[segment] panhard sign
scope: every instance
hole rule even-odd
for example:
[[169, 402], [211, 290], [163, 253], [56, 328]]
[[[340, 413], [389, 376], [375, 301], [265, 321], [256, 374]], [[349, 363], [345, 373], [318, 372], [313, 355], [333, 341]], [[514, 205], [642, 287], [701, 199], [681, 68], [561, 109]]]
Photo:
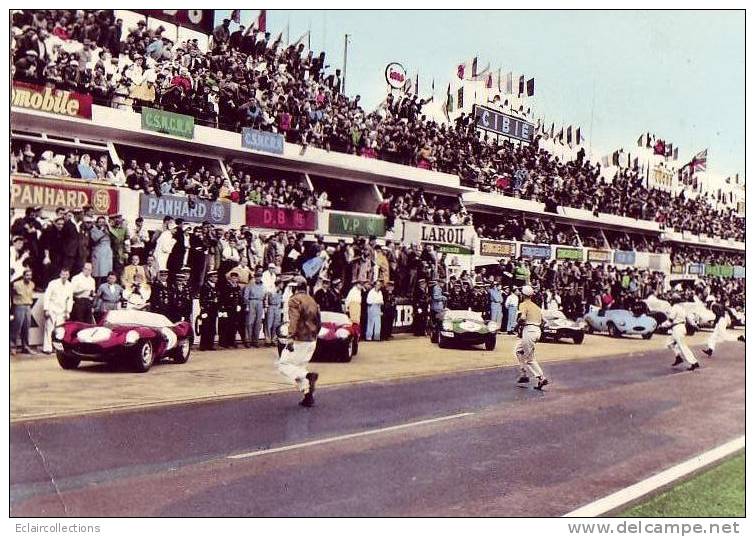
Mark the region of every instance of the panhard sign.
[[480, 256], [503, 257], [512, 257], [516, 255], [516, 244], [513, 242], [500, 241], [485, 239], [480, 239]]
[[161, 133], [184, 138], [192, 139], [194, 135], [194, 117], [186, 115], [143, 107], [141, 113], [141, 121], [142, 129], [149, 130]]
[[306, 211], [298, 209], [290, 209], [247, 205], [246, 210], [246, 222], [249, 227], [282, 230], [307, 231], [314, 231], [317, 226], [317, 213], [312, 211]]
[[400, 89], [404, 88], [406, 81], [406, 70], [400, 63], [392, 62], [386, 66], [385, 75], [386, 82], [394, 89]]
[[551, 256], [551, 247], [547, 245], [523, 244], [520, 247], [520, 256], [524, 257], [545, 259], [549, 259]]
[[328, 229], [330, 234], [339, 235], [366, 235], [383, 236], [385, 232], [384, 218], [377, 216], [367, 216], [350, 214], [346, 213], [330, 212], [329, 217]]
[[402, 239], [404, 243], [427, 244], [433, 245], [437, 251], [455, 254], [470, 255], [474, 254], [475, 240], [476, 234], [473, 226], [457, 225], [447, 225], [408, 221], [401, 221], [403, 225], [403, 234]]
[[198, 223], [207, 222], [218, 225], [230, 223], [230, 203], [225, 201], [213, 201], [182, 196], [165, 195], [157, 196], [140, 193], [140, 216], [151, 219], [162, 219], [166, 216], [182, 219], [187, 222]]
[[566, 260], [583, 261], [583, 252], [581, 248], [576, 248], [556, 247], [556, 252], [555, 257], [559, 260]]
[[278, 154], [283, 154], [285, 140], [284, 136], [280, 134], [262, 131], [250, 128], [244, 128], [242, 132], [242, 146], [248, 149], [264, 152]]
[[535, 131], [534, 125], [516, 117], [479, 105], [474, 105], [473, 110], [473, 115], [476, 127], [498, 134], [527, 142], [533, 142]]
[[614, 252], [614, 263], [618, 264], [629, 265], [634, 265], [636, 261], [636, 253], [633, 251], [622, 251], [618, 250]]
[[11, 207], [16, 208], [39, 206], [46, 210], [54, 210], [58, 207], [63, 207], [67, 209], [80, 208], [91, 205], [97, 214], [118, 214], [118, 190], [105, 186], [98, 186], [89, 182], [77, 181], [60, 181], [52, 179], [35, 179], [12, 176], [11, 185]]
[[587, 251], [587, 260], [591, 262], [610, 263], [612, 259], [612, 252], [609, 250], [597, 250], [591, 249]]
[[11, 105], [23, 108], [72, 117], [92, 119], [92, 96], [46, 86], [42, 86], [16, 81], [12, 82]]

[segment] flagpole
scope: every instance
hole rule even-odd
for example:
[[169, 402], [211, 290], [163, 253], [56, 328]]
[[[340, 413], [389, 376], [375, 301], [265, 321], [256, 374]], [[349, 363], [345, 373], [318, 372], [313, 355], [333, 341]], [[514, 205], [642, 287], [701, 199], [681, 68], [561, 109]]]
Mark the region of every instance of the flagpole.
[[588, 151], [590, 155], [590, 159], [592, 159], [592, 147], [593, 131], [594, 119], [595, 97], [595, 79], [593, 76], [592, 99], [591, 111], [590, 130], [590, 139], [589, 144]]

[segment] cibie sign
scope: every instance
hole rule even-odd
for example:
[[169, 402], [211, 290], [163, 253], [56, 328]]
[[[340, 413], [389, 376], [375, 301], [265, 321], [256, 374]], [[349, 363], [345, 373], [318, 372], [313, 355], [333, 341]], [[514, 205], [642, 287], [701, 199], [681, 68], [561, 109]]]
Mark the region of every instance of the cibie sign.
[[393, 89], [401, 89], [404, 87], [406, 80], [406, 70], [401, 64], [394, 62], [387, 65], [385, 72], [386, 81]]

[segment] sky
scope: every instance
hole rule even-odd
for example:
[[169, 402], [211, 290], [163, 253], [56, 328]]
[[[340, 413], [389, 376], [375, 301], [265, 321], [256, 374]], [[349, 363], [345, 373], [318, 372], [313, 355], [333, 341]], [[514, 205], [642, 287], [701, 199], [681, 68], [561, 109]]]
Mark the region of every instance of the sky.
[[[532, 105], [535, 117], [545, 117], [548, 123], [581, 126], [596, 152], [608, 153], [620, 148], [631, 149], [642, 132], [650, 132], [679, 148], [679, 159], [686, 163], [696, 152], [707, 148], [710, 175], [744, 175], [745, 151], [745, 44], [744, 11], [425, 11], [267, 10], [268, 29], [274, 36], [288, 26], [291, 43], [311, 27], [311, 44], [316, 53], [324, 49], [332, 69], [343, 67], [344, 34], [350, 34], [346, 75], [346, 94], [361, 95], [365, 108], [373, 108], [386, 96], [385, 65], [395, 61], [403, 64], [412, 79], [419, 72], [420, 95], [428, 97], [434, 79], [436, 99], [442, 99], [458, 64], [477, 56], [480, 68], [489, 63], [495, 73], [497, 68], [535, 78], [536, 92]], [[241, 23], [249, 25], [259, 12], [243, 10]], [[228, 16], [229, 10], [216, 10], [216, 21]]]

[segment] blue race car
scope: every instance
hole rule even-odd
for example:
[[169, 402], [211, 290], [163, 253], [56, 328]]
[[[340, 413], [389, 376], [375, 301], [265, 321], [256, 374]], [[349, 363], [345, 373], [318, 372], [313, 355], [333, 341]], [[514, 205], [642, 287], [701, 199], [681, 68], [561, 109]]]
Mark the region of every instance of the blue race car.
[[602, 310], [592, 305], [589, 312], [584, 317], [588, 333], [597, 332], [607, 332], [613, 337], [620, 337], [624, 335], [640, 335], [644, 339], [650, 339], [657, 327], [657, 323], [655, 319], [643, 313], [637, 314], [625, 309], [614, 309]]

